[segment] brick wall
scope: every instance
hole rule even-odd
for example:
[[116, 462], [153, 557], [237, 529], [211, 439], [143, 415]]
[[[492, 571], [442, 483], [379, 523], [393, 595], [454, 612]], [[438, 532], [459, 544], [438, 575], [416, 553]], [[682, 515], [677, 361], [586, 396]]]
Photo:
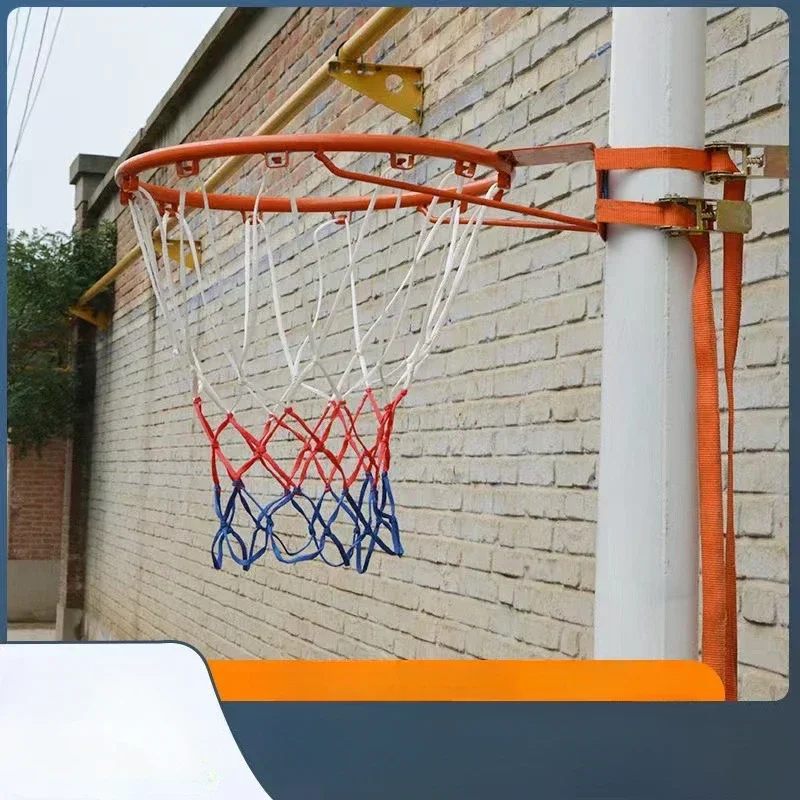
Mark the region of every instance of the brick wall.
[[58, 439], [45, 446], [40, 454], [32, 452], [21, 458], [14, 448], [9, 448], [10, 471], [13, 478], [9, 496], [8, 560], [55, 560], [60, 558], [62, 529], [63, 525], [66, 443]]
[[[603, 247], [599, 237], [486, 230], [480, 240], [480, 262], [473, 265], [434, 355], [426, 362], [396, 421], [392, 469], [407, 558], [378, 557], [365, 577], [313, 563], [286, 568], [270, 559], [244, 574], [236, 568], [213, 572], [207, 550], [215, 528], [206, 447], [189, 405], [188, 385], [174, 360], [141, 263], [118, 280], [115, 322], [98, 340], [98, 375], [86, 584], [87, 630], [98, 637], [183, 639], [210, 657], [319, 658], [591, 658], [601, 351]], [[510, 9], [417, 9], [368, 55], [373, 60], [420, 64], [426, 69], [426, 114], [421, 133], [493, 147], [607, 139], [610, 15], [607, 9], [527, 8]], [[788, 185], [765, 180], [750, 185], [754, 225], [746, 250], [742, 341], [737, 362], [737, 496], [742, 695], [749, 698], [779, 698], [788, 684]], [[781, 11], [767, 9], [715, 9], [708, 12], [708, 136], [758, 142], [788, 142], [788, 21]], [[369, 10], [300, 9], [189, 136], [190, 141], [249, 132], [367, 16]], [[293, 122], [289, 131], [342, 130], [420, 134], [417, 127], [336, 85]], [[586, 164], [532, 171], [519, 197], [577, 215], [591, 213], [594, 188]], [[120, 256], [135, 243], [127, 214], [118, 217]], [[266, 365], [276, 356], [274, 343], [261, 342]]]

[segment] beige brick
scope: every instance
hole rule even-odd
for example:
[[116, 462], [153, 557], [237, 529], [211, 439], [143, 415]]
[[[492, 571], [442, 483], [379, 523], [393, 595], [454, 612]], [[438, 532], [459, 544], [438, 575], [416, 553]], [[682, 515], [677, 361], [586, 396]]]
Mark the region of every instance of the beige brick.
[[437, 641], [447, 647], [451, 649], [463, 652], [466, 645], [466, 634], [464, 630], [453, 625], [442, 625], [437, 628]]
[[740, 659], [743, 664], [762, 668], [781, 675], [786, 675], [788, 671], [788, 639], [779, 628], [773, 626], [755, 625], [746, 623], [740, 627]]
[[503, 525], [500, 531], [499, 541], [501, 545], [512, 547], [516, 550], [523, 549], [531, 549], [546, 550], [550, 549], [553, 539], [553, 527], [551, 522], [541, 519], [515, 520]]
[[[753, 224], [750, 235], [754, 238], [761, 236], [782, 234], [788, 232], [788, 201], [786, 195], [783, 194], [760, 200], [755, 205], [753, 217]], [[783, 142], [786, 138], [784, 133], [778, 140]], [[783, 300], [787, 297], [784, 289]]]
[[572, 658], [577, 657], [579, 650], [579, 629], [565, 627], [562, 631], [560, 640], [559, 649], [566, 655]]
[[778, 26], [788, 24], [788, 17], [786, 13], [783, 9], [775, 7], [754, 7], [749, 9], [750, 19], [750, 36], [754, 38], [759, 35]]
[[788, 425], [788, 412], [784, 410], [763, 410], [759, 411], [746, 411], [736, 415], [736, 428], [735, 433], [737, 450], [753, 451], [774, 450], [780, 447], [783, 431]]
[[573, 325], [560, 332], [558, 336], [558, 353], [562, 356], [566, 356], [593, 352], [600, 349], [602, 340], [602, 324], [599, 320], [577, 325]]
[[514, 577], [521, 577], [524, 573], [524, 562], [515, 551], [503, 549], [495, 551], [492, 556], [492, 570], [502, 575]]
[[777, 587], [776, 594], [777, 622], [781, 625], [788, 628], [789, 622], [789, 599], [788, 586]]
[[741, 372], [736, 377], [736, 406], [738, 410], [757, 409], [784, 408], [788, 406], [789, 387], [788, 382], [788, 371], [782, 367], [778, 369], [753, 369]]
[[708, 28], [707, 51], [707, 57], [712, 59], [730, 50], [742, 46], [748, 39], [748, 24], [750, 15], [748, 9], [737, 9], [737, 10], [710, 24]]
[[785, 676], [746, 667], [741, 670], [740, 685], [740, 694], [743, 699], [758, 701], [774, 701], [783, 699], [788, 692], [788, 680]]
[[530, 614], [520, 614], [512, 610], [512, 620], [517, 638], [526, 643], [552, 651], [558, 649], [562, 626], [550, 620]]
[[536, 591], [533, 597], [533, 611], [538, 614], [555, 619], [587, 626], [592, 625], [593, 611], [593, 594], [586, 592], [566, 588], [554, 590], [542, 590]]
[[[788, 82], [789, 78], [788, 63], [779, 67], [774, 68], [748, 81], [742, 85], [742, 91], [750, 94], [750, 113], [754, 115], [778, 109], [788, 101]], [[765, 182], [760, 186], [753, 187], [750, 194], [754, 198], [758, 197], [760, 193], [775, 193], [775, 183], [771, 185]]]
[[738, 456], [736, 463], [736, 484], [739, 490], [745, 492], [757, 492], [777, 494], [784, 494], [788, 492], [789, 475], [788, 470], [788, 453], [764, 453], [754, 454], [746, 453]]
[[708, 64], [706, 79], [706, 88], [707, 98], [711, 98], [737, 84], [741, 53], [734, 51], [726, 53], [716, 58]]
[[[610, 61], [607, 53], [601, 56], [590, 59], [584, 64], [579, 62], [579, 68], [572, 73], [566, 81], [565, 94], [565, 101], [569, 103], [602, 85], [608, 80]], [[580, 58], [576, 52], [576, 59]]]
[[742, 616], [750, 622], [769, 625], [773, 625], [776, 621], [776, 604], [774, 595], [770, 592], [760, 588], [745, 586], [742, 592]]
[[773, 542], [751, 543], [744, 541], [737, 551], [737, 568], [741, 577], [771, 581], [788, 582], [788, 554], [785, 546]]
[[527, 459], [519, 466], [519, 483], [524, 484], [542, 486], [551, 486], [554, 482], [554, 462], [552, 458], [538, 456], [533, 459]]
[[595, 483], [596, 460], [594, 456], [571, 456], [559, 458], [555, 465], [555, 481], [557, 486], [572, 487], [587, 487]]
[[569, 7], [551, 7], [547, 6], [539, 9], [539, 23], [542, 30], [555, 23], [565, 20], [568, 14], [576, 10]]
[[580, 584], [580, 563], [574, 558], [559, 556], [548, 556], [537, 553], [531, 553], [525, 557], [526, 574], [533, 580], [548, 583], [553, 583], [575, 588]]
[[779, 331], [760, 327], [746, 334], [741, 343], [745, 364], [749, 367], [773, 366], [778, 363], [779, 347]]
[[752, 41], [744, 53], [742, 79], [759, 74], [788, 59], [788, 26], [784, 26], [773, 31], [767, 32]]
[[555, 552], [565, 552], [580, 555], [593, 555], [595, 551], [595, 530], [593, 526], [573, 523], [557, 523], [554, 530], [553, 539], [553, 548]]

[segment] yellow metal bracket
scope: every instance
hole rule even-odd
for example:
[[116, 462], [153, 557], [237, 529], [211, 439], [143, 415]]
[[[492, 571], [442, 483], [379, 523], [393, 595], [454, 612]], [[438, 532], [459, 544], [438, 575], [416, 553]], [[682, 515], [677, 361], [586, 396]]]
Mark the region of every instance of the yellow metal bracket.
[[732, 153], [740, 173], [736, 174], [721, 172], [706, 172], [706, 178], [711, 182], [717, 182], [727, 180], [763, 178], [780, 179], [789, 179], [789, 147], [784, 145], [769, 145], [747, 144], [732, 142], [714, 142], [706, 145], [706, 150], [725, 150]]
[[752, 213], [750, 203], [743, 201], [734, 201], [721, 199], [699, 198], [692, 198], [673, 196], [668, 196], [656, 201], [660, 204], [676, 204], [692, 209], [695, 214], [696, 224], [692, 227], [676, 227], [672, 226], [660, 228], [671, 235], [696, 234], [711, 232], [748, 234], [752, 226]]
[[100, 330], [105, 330], [108, 326], [110, 319], [109, 315], [104, 312], [95, 312], [89, 308], [84, 306], [76, 306], [69, 309], [69, 314], [74, 317], [80, 318], [94, 326]]
[[[181, 241], [174, 239], [167, 239], [167, 248], [169, 259], [176, 264], [180, 262], [180, 253]], [[185, 261], [186, 268], [191, 271], [195, 270], [195, 264], [191, 249], [188, 243], [184, 241]], [[153, 236], [153, 243], [156, 253], [162, 255], [162, 240], [160, 234], [157, 230]], [[196, 240], [195, 245], [195, 249], [202, 265], [202, 246], [200, 242]]]
[[[105, 330], [110, 322], [110, 316], [104, 312], [96, 312], [87, 306], [79, 304], [69, 309], [68, 313], [73, 317], [79, 318], [91, 324], [100, 330]], [[178, 239], [168, 239], [167, 244], [168, 256], [173, 263], [179, 263], [181, 243]], [[188, 243], [184, 242], [185, 262], [187, 270], [195, 270], [195, 261]], [[162, 242], [160, 234], [156, 231], [153, 236], [153, 245], [157, 254], [162, 255]], [[195, 242], [195, 248], [198, 258], [202, 264], [202, 246], [201, 242]]]
[[380, 65], [359, 61], [335, 60], [328, 62], [328, 72], [332, 77], [345, 85], [417, 123], [421, 123], [423, 110], [423, 69], [418, 67], [387, 65]]

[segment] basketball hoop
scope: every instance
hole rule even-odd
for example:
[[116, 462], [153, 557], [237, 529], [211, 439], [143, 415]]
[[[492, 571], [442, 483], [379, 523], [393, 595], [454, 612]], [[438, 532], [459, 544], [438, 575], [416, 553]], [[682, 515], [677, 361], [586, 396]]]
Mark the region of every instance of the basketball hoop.
[[[122, 164], [116, 174], [122, 202], [128, 206], [152, 287], [173, 348], [191, 375], [195, 412], [210, 445], [215, 511], [220, 524], [212, 544], [213, 565], [221, 569], [225, 554], [246, 570], [268, 551], [285, 564], [314, 559], [365, 572], [374, 551], [403, 555], [390, 479], [390, 442], [396, 411], [446, 323], [483, 226], [496, 225], [596, 232], [593, 222], [508, 202], [515, 164], [507, 155], [472, 146], [431, 139], [377, 135], [320, 134], [247, 137], [178, 145], [135, 156]], [[262, 158], [250, 191], [222, 195], [205, 191], [213, 159], [255, 156]], [[406, 257], [396, 229], [409, 219], [420, 228]], [[341, 185], [365, 184], [366, 194], [339, 194], [335, 179]], [[173, 168], [176, 186], [154, 177]], [[322, 197], [296, 192], [307, 185], [320, 189]], [[335, 162], [371, 161], [373, 170]], [[236, 327], [229, 312], [236, 305], [241, 312]], [[277, 516], [292, 517], [279, 532]], [[216, 407], [213, 414], [204, 409], [204, 400]]]

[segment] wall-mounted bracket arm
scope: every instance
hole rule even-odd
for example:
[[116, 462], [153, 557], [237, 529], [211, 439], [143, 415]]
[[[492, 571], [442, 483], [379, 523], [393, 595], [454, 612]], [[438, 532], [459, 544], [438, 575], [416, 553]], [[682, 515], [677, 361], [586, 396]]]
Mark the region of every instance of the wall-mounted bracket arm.
[[421, 123], [423, 110], [423, 70], [419, 67], [374, 64], [355, 60], [334, 60], [329, 61], [328, 70], [332, 77], [345, 85], [417, 123]]

